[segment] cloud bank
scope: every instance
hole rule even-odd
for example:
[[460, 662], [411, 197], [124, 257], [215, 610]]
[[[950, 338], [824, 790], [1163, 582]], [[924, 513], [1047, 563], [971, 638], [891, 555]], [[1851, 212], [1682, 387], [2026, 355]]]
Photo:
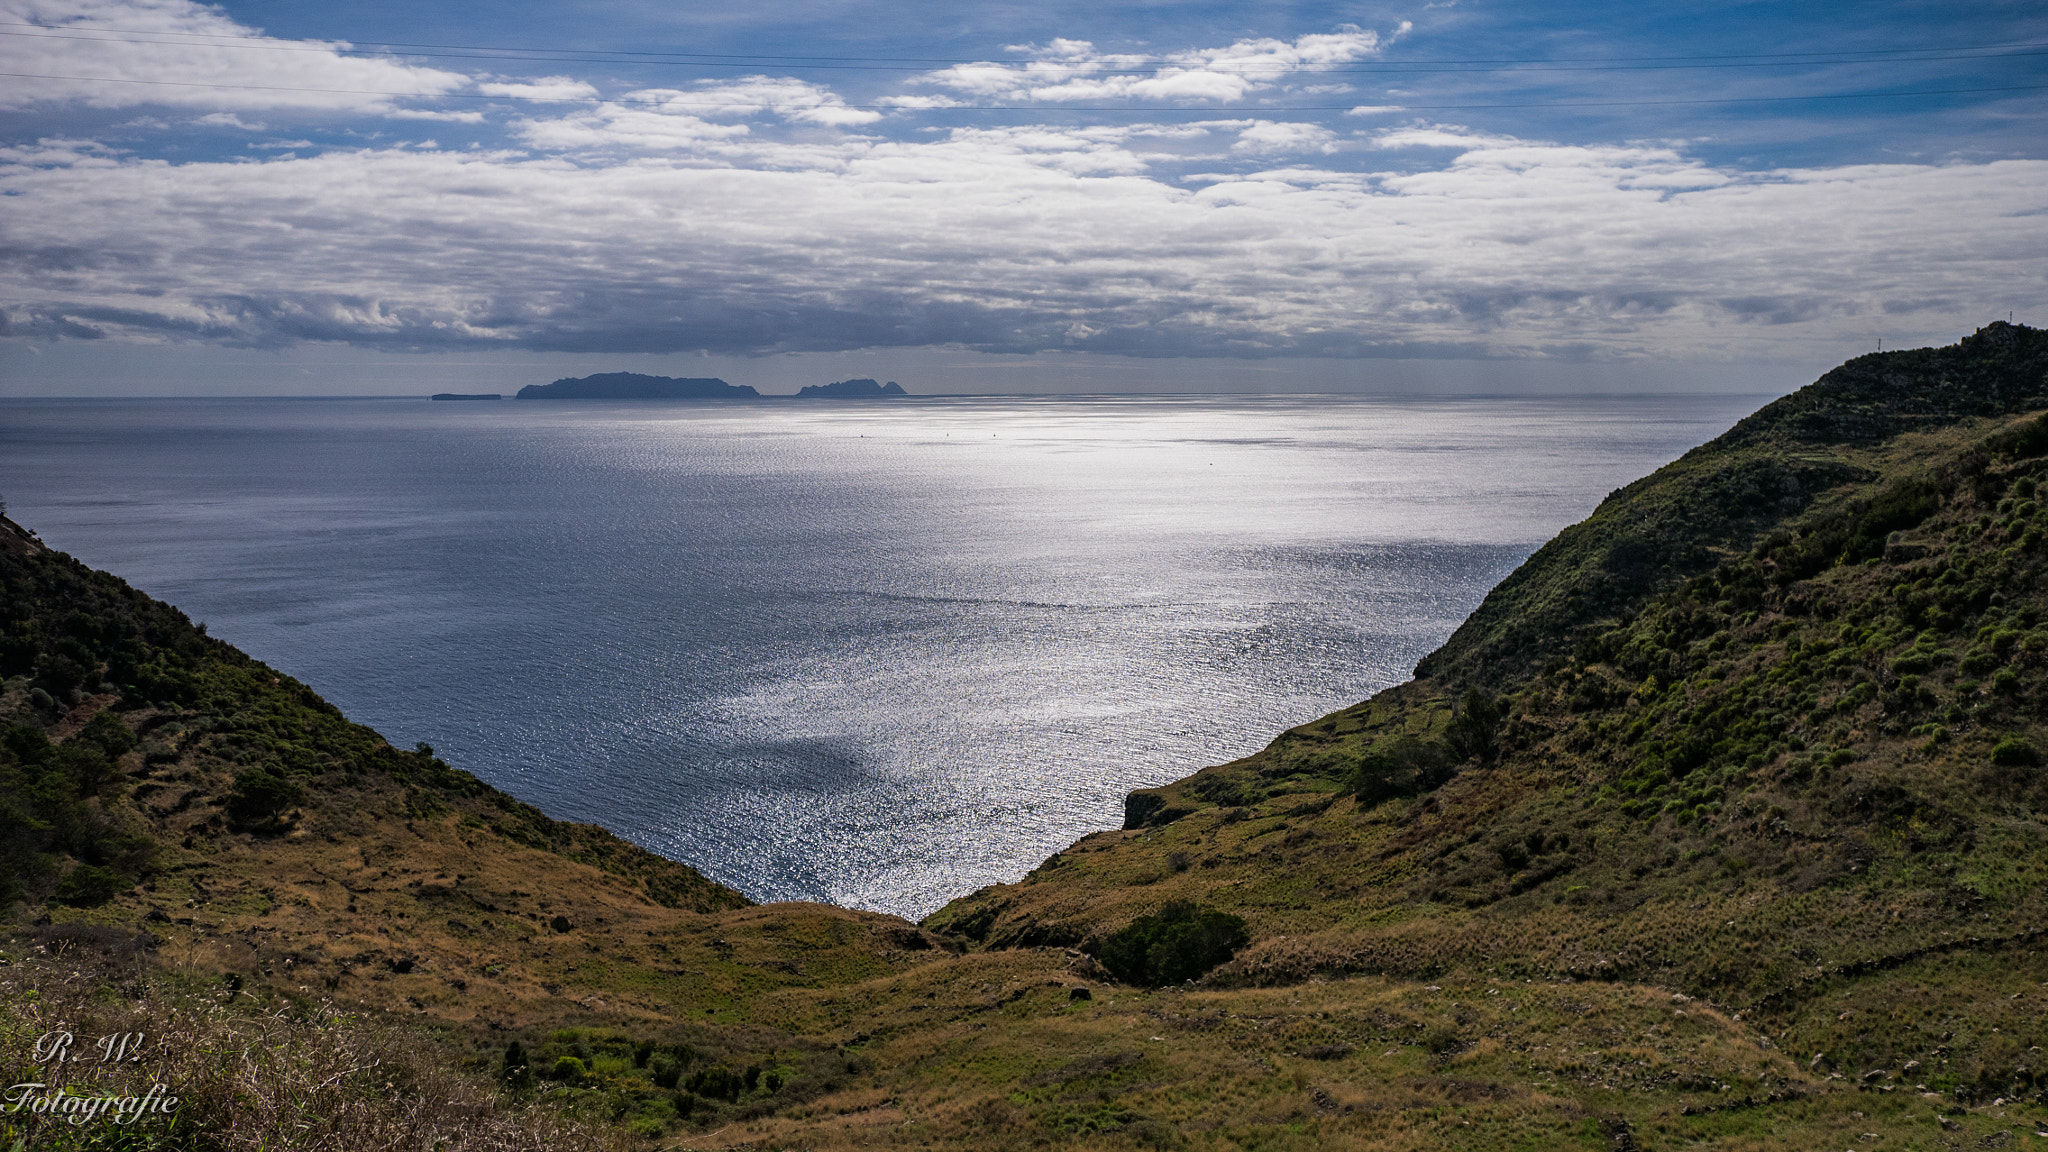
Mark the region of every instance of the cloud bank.
[[6, 0], [0, 7], [7, 35], [0, 35], [0, 71], [19, 77], [0, 87], [0, 108], [27, 109], [77, 102], [93, 108], [156, 106], [262, 111], [385, 112], [404, 98], [441, 95], [466, 87], [471, 80], [462, 74], [386, 59], [343, 56], [347, 43], [271, 39], [231, 20], [217, 9], [183, 0]]
[[[473, 120], [500, 134], [494, 147], [441, 148], [430, 141], [316, 148], [297, 138], [230, 159], [172, 163], [92, 139], [56, 137], [0, 150], [0, 336], [33, 339], [197, 340], [261, 348], [324, 340], [395, 349], [469, 348], [742, 354], [940, 345], [1009, 353], [1067, 350], [1144, 356], [1543, 357], [1713, 356], [1797, 348], [1851, 325], [1963, 328], [2042, 299], [2048, 270], [2048, 161], [1745, 170], [1705, 163], [1676, 142], [1572, 144], [1419, 121], [1391, 127], [1268, 116], [1175, 123], [1029, 124], [920, 131], [883, 105], [857, 106], [821, 84], [771, 75], [606, 96], [574, 76], [469, 78], [394, 61], [342, 58], [328, 47], [271, 62], [266, 52], [183, 53], [190, 74], [334, 76], [333, 85], [419, 92], [410, 103], [358, 96], [348, 107], [201, 87], [151, 103], [204, 110], [213, 131], [255, 131], [313, 113]], [[1354, 30], [1180, 53], [1147, 73], [1078, 42], [1055, 41], [1025, 64], [960, 66], [924, 75], [897, 97], [1055, 104], [1112, 95], [1200, 106], [1279, 82], [1261, 68], [1318, 69], [1382, 50], [1378, 34]], [[169, 0], [89, 0], [37, 18], [69, 28], [149, 26], [255, 38], [212, 10]], [[96, 60], [37, 66], [143, 70], [155, 48], [129, 43]], [[96, 106], [121, 97], [114, 87], [40, 90], [25, 99]], [[450, 108], [432, 99], [461, 87], [504, 103]]]

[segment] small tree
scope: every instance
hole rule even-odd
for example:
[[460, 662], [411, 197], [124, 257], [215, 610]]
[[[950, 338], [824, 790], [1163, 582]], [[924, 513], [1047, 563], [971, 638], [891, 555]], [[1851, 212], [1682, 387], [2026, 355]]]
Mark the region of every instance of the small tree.
[[270, 768], [259, 767], [245, 770], [237, 775], [234, 787], [225, 806], [229, 818], [239, 827], [256, 830], [273, 827], [284, 810], [300, 803], [304, 796], [303, 786]]
[[1490, 764], [1498, 753], [1498, 727], [1506, 712], [1503, 702], [1474, 688], [1468, 688], [1459, 701], [1454, 718], [1446, 729], [1445, 740], [1461, 759], [1477, 759], [1483, 764]]
[[527, 1054], [521, 1042], [515, 1039], [509, 1043], [505, 1052], [501, 1072], [501, 1076], [508, 1085], [516, 1089], [526, 1087], [531, 1081], [531, 1071]]

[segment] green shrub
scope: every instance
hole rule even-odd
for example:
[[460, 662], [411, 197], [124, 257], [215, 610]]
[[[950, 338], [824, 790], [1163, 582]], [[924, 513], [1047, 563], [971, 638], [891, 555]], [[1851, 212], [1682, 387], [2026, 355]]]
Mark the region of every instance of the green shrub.
[[305, 792], [300, 784], [281, 775], [271, 768], [261, 767], [246, 770], [237, 775], [234, 787], [225, 807], [229, 817], [239, 828], [260, 829], [271, 827], [283, 811], [302, 802]]
[[1965, 654], [1959, 665], [1960, 671], [1967, 675], [1979, 676], [1998, 666], [2001, 662], [2000, 658], [1993, 652], [1980, 649], [1974, 649]]
[[574, 1056], [563, 1055], [557, 1058], [548, 1074], [550, 1079], [570, 1084], [579, 1083], [587, 1077], [587, 1069], [582, 1060]]
[[1361, 805], [1370, 806], [1393, 798], [1431, 791], [1448, 780], [1454, 771], [1451, 755], [1443, 746], [1424, 742], [1412, 736], [1404, 736], [1388, 744], [1368, 752], [1347, 775], [1344, 786], [1346, 791], [1357, 796]]
[[117, 758], [136, 747], [140, 740], [112, 710], [103, 710], [84, 726], [73, 739], [98, 745], [110, 757]]
[[18, 899], [38, 900], [51, 893], [62, 857], [67, 856], [119, 876], [111, 891], [105, 878], [84, 872], [64, 890], [63, 898], [83, 903], [98, 903], [107, 898], [100, 891], [117, 892], [130, 886], [130, 877], [147, 868], [153, 845], [147, 837], [124, 832], [91, 800], [120, 772], [100, 745], [76, 738], [58, 746], [34, 725], [13, 725], [0, 732], [0, 831], [0, 908]]
[[1499, 725], [1505, 714], [1505, 709], [1501, 701], [1474, 688], [1468, 688], [1460, 699], [1456, 716], [1447, 727], [1444, 737], [1454, 753], [1461, 759], [1477, 759], [1483, 763], [1491, 763], [1498, 751], [1497, 738]]
[[58, 898], [74, 905], [91, 906], [102, 904], [130, 888], [133, 882], [114, 869], [91, 865], [81, 864], [70, 871], [58, 882], [56, 893]]
[[2011, 767], [2023, 767], [2036, 765], [2039, 761], [2038, 753], [2031, 743], [2021, 736], [2009, 735], [1999, 741], [1992, 751], [1991, 758], [1993, 764]]
[[1531, 855], [1522, 843], [1512, 841], [1499, 845], [1496, 849], [1503, 871], [1511, 873], [1518, 871], [1527, 865]]
[[685, 1082], [683, 1095], [694, 1095], [702, 1097], [735, 1100], [747, 1087], [740, 1072], [721, 1065], [699, 1070]]
[[1189, 902], [1172, 902], [1153, 915], [1140, 918], [1102, 941], [1095, 953], [1099, 961], [1122, 982], [1155, 987], [1192, 980], [1227, 961], [1249, 941], [1244, 921], [1236, 916], [1212, 910], [1202, 911]]

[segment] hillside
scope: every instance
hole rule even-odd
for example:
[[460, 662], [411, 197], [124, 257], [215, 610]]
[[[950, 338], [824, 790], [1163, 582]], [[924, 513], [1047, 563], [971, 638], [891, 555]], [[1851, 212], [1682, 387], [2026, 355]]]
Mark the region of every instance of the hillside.
[[[19, 972], [54, 988], [87, 951], [138, 950], [166, 989], [297, 1020], [328, 1005], [428, 1027], [482, 1088], [682, 1148], [1992, 1148], [2042, 1129], [2048, 920], [2048, 583], [2038, 488], [2048, 470], [2048, 334], [1996, 323], [1955, 347], [1859, 358], [1613, 497], [1531, 557], [1405, 685], [1285, 733], [1258, 754], [1131, 797], [1125, 828], [1086, 836], [1020, 881], [964, 896], [922, 924], [816, 905], [761, 905], [594, 828], [553, 821], [420, 750], [402, 752], [161, 604], [14, 531], [0, 536], [4, 841]], [[0, 993], [17, 1013], [49, 1012], [15, 975]], [[318, 1146], [319, 1125], [270, 1129], [271, 1146]]]
[[1744, 1011], [1782, 1045], [1846, 1071], [1996, 1097], [2034, 1090], [2047, 964], [2035, 953], [2048, 924], [2048, 776], [2039, 767], [2048, 697], [2048, 556], [2036, 496], [2048, 458], [2048, 337], [1999, 323], [1953, 348], [1861, 357], [1610, 499], [1517, 570], [1406, 686], [1284, 734], [1259, 754], [1132, 797], [1126, 829], [1084, 839], [1025, 879], [957, 900], [927, 923], [994, 947], [1092, 941], [1167, 900], [1190, 900], [1243, 915], [1254, 941], [1208, 983], [1262, 986], [1358, 972], [1422, 978], [1473, 967], [1520, 979], [1652, 981]]

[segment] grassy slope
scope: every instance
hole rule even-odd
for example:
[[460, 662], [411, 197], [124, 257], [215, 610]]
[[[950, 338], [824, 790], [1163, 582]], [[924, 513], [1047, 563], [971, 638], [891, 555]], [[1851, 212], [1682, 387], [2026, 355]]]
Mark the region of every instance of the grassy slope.
[[[149, 933], [157, 968], [188, 993], [232, 988], [269, 1007], [322, 1004], [412, 1016], [483, 1045], [570, 1024], [616, 1039], [689, 1040], [710, 1059], [791, 1045], [795, 1038], [721, 1026], [741, 1021], [734, 1009], [779, 986], [866, 979], [942, 953], [903, 919], [809, 904], [757, 909], [738, 893], [592, 826], [558, 822], [420, 751], [404, 752], [342, 716], [305, 686], [204, 635], [179, 612], [39, 544], [10, 522], [0, 521], [0, 656], [9, 675], [0, 694], [0, 879], [27, 951], [83, 955], [124, 946], [107, 929]], [[298, 796], [269, 819], [237, 818], [238, 780], [252, 772], [284, 780]], [[117, 878], [111, 900], [65, 899], [66, 881], [97, 867]], [[683, 1003], [695, 1030], [677, 1025]]]
[[[1998, 324], [1958, 348], [1861, 358], [1614, 497], [1517, 571], [1411, 684], [1286, 734], [1261, 753], [1159, 790], [1154, 825], [1086, 838], [1024, 880], [958, 900], [928, 922], [1003, 946], [1025, 940], [1087, 941], [1168, 899], [1193, 899], [1245, 915], [1257, 941], [1210, 983], [1268, 984], [1359, 971], [1416, 976], [1469, 968], [1518, 977], [1656, 981], [1736, 1008], [1817, 1065], [1993, 1097], [2037, 1090], [2048, 918], [2048, 775], [2029, 763], [1994, 763], [1999, 743], [2015, 737], [2048, 752], [2044, 552], [2032, 491], [2048, 450], [2048, 339]], [[1465, 673], [1510, 695], [1501, 757], [1424, 796], [1363, 805], [1341, 783], [1366, 752], [1404, 732], [1427, 738], [1444, 731], [1450, 684]], [[1649, 595], [1621, 596], [1615, 554], [1660, 556]], [[1755, 477], [1832, 475], [1831, 487], [1755, 484], [1770, 505], [1727, 498]], [[1716, 547], [1667, 546], [1687, 519], [1706, 521]]]
[[[1266, 1148], [1959, 1147], [2043, 1118], [2036, 1096], [2044, 997], [2044, 801], [2035, 773], [1988, 763], [1998, 740], [2017, 732], [2041, 748], [2040, 535], [2016, 486], [2042, 463], [2024, 422], [2044, 397], [2041, 334], [1998, 325], [1958, 349], [1862, 358], [1617, 496], [1526, 564], [1410, 684], [1285, 734], [1264, 752], [1157, 791], [1134, 828], [1088, 836], [1022, 881], [962, 898], [924, 926], [813, 905], [749, 907], [586, 832], [564, 855], [557, 824], [524, 836], [492, 827], [508, 809], [472, 782], [353, 727], [270, 744], [358, 748], [356, 774], [292, 761], [318, 787], [290, 828], [237, 834], [215, 819], [236, 759], [267, 754], [231, 739], [260, 700], [317, 729], [312, 694], [220, 646], [192, 658], [235, 689], [204, 701], [118, 713], [147, 740], [93, 803], [158, 846], [139, 887], [95, 908], [50, 907], [57, 921], [133, 924], [153, 906], [193, 924], [155, 924], [162, 968], [196, 986], [234, 972], [267, 1004], [324, 995], [420, 1017], [491, 1051], [516, 1035], [545, 1063], [575, 1053], [595, 1074], [560, 1093], [688, 1145]], [[1197, 987], [1147, 992], [1116, 986], [1069, 944], [1085, 942], [1175, 897], [1239, 911], [1253, 926], [1252, 947]], [[1370, 749], [1443, 737], [1455, 694], [1474, 682], [1510, 699], [1498, 756], [1425, 795], [1363, 804], [1344, 784]], [[676, 1096], [631, 1062], [635, 1041], [685, 1046], [684, 1074], [753, 1066], [776, 1074], [732, 1099]], [[69, 746], [85, 739], [93, 700], [50, 729]], [[24, 683], [13, 680], [3, 704], [23, 716]], [[537, 922], [560, 910], [575, 922], [565, 934]]]

